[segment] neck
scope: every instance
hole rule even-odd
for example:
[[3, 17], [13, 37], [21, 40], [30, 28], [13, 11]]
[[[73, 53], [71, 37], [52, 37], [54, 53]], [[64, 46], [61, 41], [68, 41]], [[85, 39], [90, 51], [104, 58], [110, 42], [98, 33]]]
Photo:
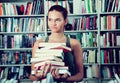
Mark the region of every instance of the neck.
[[53, 33], [48, 37], [52, 38], [57, 39], [65, 37], [66, 36], [62, 33]]
[[49, 41], [52, 42], [65, 42], [66, 40], [66, 38], [64, 34], [62, 33], [63, 34], [59, 33], [52, 33], [49, 37]]

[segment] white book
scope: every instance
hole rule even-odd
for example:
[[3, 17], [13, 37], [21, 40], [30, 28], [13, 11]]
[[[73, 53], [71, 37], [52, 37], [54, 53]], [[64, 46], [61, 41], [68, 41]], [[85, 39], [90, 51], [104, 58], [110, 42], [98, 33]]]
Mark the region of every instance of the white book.
[[120, 79], [118, 75], [116, 73], [114, 74], [116, 79], [118, 83], [120, 83]]
[[49, 63], [53, 66], [64, 66], [66, 64], [63, 62], [59, 61], [55, 61], [45, 60], [47, 61], [39, 62], [35, 63], [34, 67], [38, 67], [43, 65]]
[[55, 68], [56, 68], [60, 70], [68, 70], [69, 69], [68, 66], [54, 66], [53, 64], [52, 69]]
[[73, 13], [76, 14], [81, 14], [82, 12], [82, 7], [81, 0], [78, 1], [74, 0], [73, 1]]
[[35, 53], [35, 57], [40, 57], [38, 58], [43, 57], [47, 57], [54, 56], [58, 57], [62, 59], [64, 59], [63, 54], [63, 50], [61, 49], [37, 49]]
[[47, 42], [45, 43], [40, 43], [39, 46], [40, 47], [43, 49], [61, 49], [65, 52], [66, 52], [72, 51], [71, 48], [66, 46], [65, 43], [51, 43]]
[[50, 57], [48, 56], [53, 56], [60, 57], [64, 55], [61, 53], [51, 53], [47, 52], [49, 53], [45, 52], [47, 53], [35, 53], [35, 57], [48, 57], [46, 56]]
[[31, 63], [39, 62], [49, 60], [62, 61], [62, 59], [55, 56], [50, 56], [48, 57], [35, 58], [31, 58]]
[[56, 46], [67, 45], [64, 43], [53, 43], [45, 42], [41, 42], [43, 43], [39, 43], [39, 47], [47, 47]]
[[54, 53], [62, 53], [64, 51], [61, 49], [47, 49], [41, 48], [43, 49], [38, 49], [37, 48], [36, 53], [42, 53], [40, 54], [47, 53], [47, 54]]
[[59, 74], [65, 74], [66, 73], [70, 76], [71, 76], [70, 72], [67, 70], [60, 69], [59, 71], [58, 69]]
[[119, 3], [117, 12], [120, 12], [120, 0], [119, 0], [118, 5]]
[[120, 46], [120, 40], [119, 42], [120, 38], [120, 37], [119, 34], [116, 38], [117, 42], [117, 46]]

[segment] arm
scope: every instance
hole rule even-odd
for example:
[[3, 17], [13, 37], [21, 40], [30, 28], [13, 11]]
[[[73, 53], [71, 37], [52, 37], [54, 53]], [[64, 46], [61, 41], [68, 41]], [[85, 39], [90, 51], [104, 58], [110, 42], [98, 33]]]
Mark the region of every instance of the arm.
[[[37, 40], [34, 44], [34, 45], [32, 49], [32, 59], [34, 56], [35, 50], [38, 49], [38, 46], [41, 40]], [[38, 78], [34, 75], [30, 75], [30, 79], [33, 81], [38, 80]], [[34, 68], [34, 64], [31, 64], [31, 71], [36, 70]]]
[[74, 82], [81, 81], [83, 78], [83, 71], [84, 73], [83, 68], [83, 62], [82, 49], [80, 44], [79, 41], [75, 40], [76, 39], [72, 39], [70, 41], [71, 43], [71, 47], [74, 52], [75, 62], [77, 69], [76, 67], [77, 74], [73, 76], [71, 76], [69, 77], [66, 73], [62, 75], [62, 76], [58, 74], [58, 70], [57, 69], [53, 69], [52, 72], [52, 76], [53, 76], [55, 80], [61, 81], [65, 81], [68, 82], [66, 81], [70, 82]]
[[74, 54], [76, 65], [77, 69], [76, 67], [77, 71], [76, 69], [77, 73], [77, 74], [73, 76], [67, 78], [67, 81], [79, 81], [83, 79], [83, 74], [84, 70], [83, 67], [83, 61], [82, 48], [80, 42], [74, 39], [72, 39], [70, 40], [71, 44], [71, 47], [74, 52]]
[[[50, 70], [51, 67], [50, 66], [52, 65], [48, 64], [44, 64], [41, 69], [42, 69], [41, 72], [37, 72], [37, 69], [34, 68], [34, 64], [32, 62], [31, 67], [31, 71], [35, 70], [33, 71], [35, 71], [35, 75], [30, 75], [30, 79], [33, 81], [37, 80], [41, 80], [42, 78], [46, 77], [46, 75]], [[37, 50], [39, 46], [40, 41], [41, 42], [44, 42], [44, 40], [37, 40], [34, 44], [34, 45], [32, 49], [32, 59], [35, 55], [36, 48]]]

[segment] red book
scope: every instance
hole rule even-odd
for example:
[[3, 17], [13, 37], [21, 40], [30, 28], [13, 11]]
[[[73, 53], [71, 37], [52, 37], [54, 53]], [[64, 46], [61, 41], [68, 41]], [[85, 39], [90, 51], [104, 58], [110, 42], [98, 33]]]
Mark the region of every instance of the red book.
[[3, 15], [3, 12], [2, 3], [0, 3], [0, 15]]
[[107, 29], [110, 30], [111, 30], [111, 22], [112, 18], [111, 20], [111, 15], [108, 15], [107, 18]]
[[108, 54], [107, 50], [104, 50], [104, 63], [108, 63]]

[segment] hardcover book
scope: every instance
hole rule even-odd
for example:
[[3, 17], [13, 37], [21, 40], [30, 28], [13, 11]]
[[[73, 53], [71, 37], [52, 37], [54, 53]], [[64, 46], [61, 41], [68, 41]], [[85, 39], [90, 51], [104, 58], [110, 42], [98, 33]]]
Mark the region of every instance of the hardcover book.
[[47, 49], [61, 49], [65, 52], [67, 52], [72, 51], [70, 47], [67, 47], [65, 43], [50, 43], [46, 42], [44, 43], [40, 43], [39, 46], [40, 48]]

